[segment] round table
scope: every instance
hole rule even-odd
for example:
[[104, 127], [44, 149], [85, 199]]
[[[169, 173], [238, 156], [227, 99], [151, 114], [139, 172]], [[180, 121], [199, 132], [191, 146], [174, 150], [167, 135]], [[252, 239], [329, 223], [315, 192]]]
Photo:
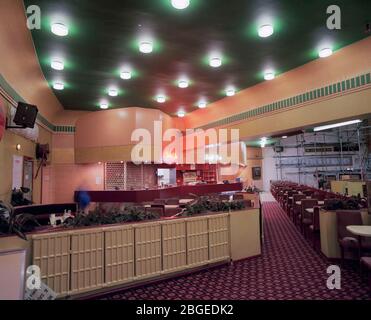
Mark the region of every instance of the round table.
[[363, 237], [371, 237], [371, 226], [363, 225], [350, 225], [346, 227], [348, 231], [355, 235]]

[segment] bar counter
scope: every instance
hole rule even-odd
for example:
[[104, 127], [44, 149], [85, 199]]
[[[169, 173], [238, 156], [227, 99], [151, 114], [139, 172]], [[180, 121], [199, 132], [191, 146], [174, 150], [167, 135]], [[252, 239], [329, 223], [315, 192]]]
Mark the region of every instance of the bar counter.
[[[213, 193], [229, 192], [234, 191], [241, 191], [243, 187], [242, 183], [235, 183], [231, 184], [218, 184], [196, 185], [190, 185], [156, 189], [123, 191], [88, 191], [91, 202], [98, 202], [102, 203], [107, 202], [126, 202], [135, 203], [152, 201], [155, 199], [164, 199], [177, 197], [180, 198], [186, 198], [190, 194], [194, 194], [200, 196]], [[75, 201], [77, 202], [79, 191], [75, 191]]]

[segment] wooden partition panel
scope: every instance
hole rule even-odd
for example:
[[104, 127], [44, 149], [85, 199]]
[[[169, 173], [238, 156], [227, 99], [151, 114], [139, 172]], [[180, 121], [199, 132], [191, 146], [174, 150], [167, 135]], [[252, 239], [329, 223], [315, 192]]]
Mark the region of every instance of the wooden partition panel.
[[127, 227], [123, 226], [110, 229], [105, 231], [105, 285], [126, 283], [133, 280], [134, 276], [134, 231], [132, 226]]
[[179, 220], [175, 221], [166, 222], [162, 223], [162, 227], [163, 263], [163, 272], [170, 272], [179, 270], [184, 269], [187, 263], [186, 244], [186, 224], [185, 220]]
[[160, 223], [156, 222], [152, 223], [137, 225], [135, 227], [135, 268], [136, 272], [135, 274], [137, 278], [144, 278], [153, 276], [161, 273], [162, 268], [161, 235], [161, 227]]
[[41, 280], [60, 296], [67, 295], [69, 291], [70, 269], [70, 237], [68, 233], [52, 233], [54, 234], [49, 234], [32, 237], [33, 241], [33, 257], [32, 261], [33, 265], [39, 266], [41, 271]]
[[104, 265], [103, 261], [104, 235], [102, 229], [95, 229], [91, 231], [77, 231], [72, 233], [71, 240], [71, 292], [76, 293], [88, 291], [95, 289], [101, 288], [104, 282], [104, 276], [103, 271]]
[[[230, 227], [235, 228], [230, 223], [231, 215], [241, 215], [245, 217], [251, 217], [258, 214], [258, 209], [246, 211], [167, 220], [114, 226], [107, 226], [76, 230], [69, 230], [46, 234], [33, 236], [33, 252], [32, 263], [41, 267], [42, 280], [56, 292], [60, 297], [91, 292], [107, 287], [134, 282], [167, 274], [175, 273], [197, 267], [206, 266], [211, 263], [229, 260], [233, 254], [233, 244]], [[236, 225], [243, 230], [242, 234], [259, 233], [259, 227], [250, 220], [246, 221], [242, 220], [236, 221]], [[248, 240], [241, 244], [240, 238], [234, 240], [245, 248], [251, 245]]]
[[187, 262], [190, 267], [198, 266], [203, 264], [207, 264], [209, 258], [209, 254], [208, 225], [208, 221], [207, 217], [202, 217], [198, 218], [189, 219], [186, 223], [187, 227]]
[[208, 218], [209, 232], [209, 257], [210, 261], [218, 261], [227, 259], [230, 257], [229, 246], [229, 213], [225, 214], [222, 214], [214, 216]]

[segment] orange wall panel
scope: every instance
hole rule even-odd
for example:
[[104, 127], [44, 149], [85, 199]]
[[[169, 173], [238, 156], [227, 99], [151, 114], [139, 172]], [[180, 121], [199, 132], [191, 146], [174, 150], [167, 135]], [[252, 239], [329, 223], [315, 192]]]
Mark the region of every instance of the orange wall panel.
[[185, 124], [187, 128], [199, 127], [214, 121], [236, 114], [286, 98], [336, 82], [371, 70], [371, 36], [363, 40], [341, 49], [326, 59], [318, 59], [278, 76], [272, 81], [266, 81], [241, 91], [232, 97], [228, 97], [210, 104], [206, 109], [197, 110], [187, 115], [184, 119]]

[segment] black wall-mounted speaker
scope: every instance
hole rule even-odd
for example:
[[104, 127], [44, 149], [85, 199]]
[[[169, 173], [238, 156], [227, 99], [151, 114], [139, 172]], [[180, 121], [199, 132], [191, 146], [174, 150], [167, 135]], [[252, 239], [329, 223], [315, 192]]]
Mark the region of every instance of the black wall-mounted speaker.
[[38, 112], [38, 108], [36, 106], [24, 103], [19, 101], [18, 105], [14, 119], [14, 123], [19, 126], [26, 128], [34, 128], [35, 123]]

